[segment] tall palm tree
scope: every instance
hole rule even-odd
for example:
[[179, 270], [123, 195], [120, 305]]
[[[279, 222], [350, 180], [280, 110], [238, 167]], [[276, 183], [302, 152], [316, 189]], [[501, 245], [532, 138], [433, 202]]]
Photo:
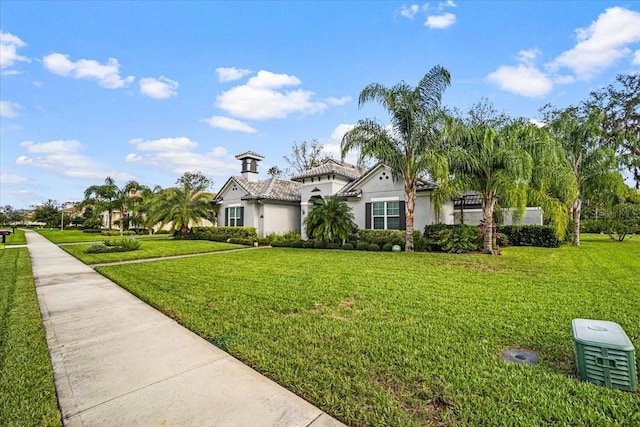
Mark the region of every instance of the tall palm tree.
[[531, 130], [530, 126], [522, 121], [515, 121], [496, 130], [492, 127], [482, 123], [467, 125], [458, 120], [450, 120], [448, 124], [450, 141], [452, 145], [449, 155], [449, 166], [454, 177], [452, 185], [456, 188], [476, 191], [483, 197], [483, 216], [484, 234], [483, 251], [488, 254], [494, 254], [493, 246], [494, 212], [498, 198], [502, 206], [516, 208], [520, 213], [525, 209], [528, 184], [532, 171], [532, 158], [523, 146], [523, 141], [528, 137]]
[[363, 88], [359, 98], [359, 107], [372, 100], [389, 112], [390, 122], [388, 128], [372, 119], [360, 119], [355, 127], [344, 135], [341, 144], [341, 152], [343, 159], [351, 149], [359, 150], [359, 163], [363, 164], [370, 159], [376, 159], [391, 168], [394, 178], [402, 177], [404, 184], [406, 208], [406, 251], [410, 252], [414, 250], [413, 237], [415, 200], [418, 182], [421, 175], [428, 174], [435, 180], [446, 180], [448, 173], [446, 157], [438, 151], [443, 132], [444, 114], [440, 105], [443, 92], [450, 84], [450, 73], [441, 66], [434, 66], [422, 79], [415, 88], [402, 81], [390, 88], [376, 82]]
[[586, 115], [582, 115], [574, 108], [568, 108], [558, 114], [549, 126], [549, 132], [562, 146], [577, 190], [571, 203], [574, 225], [573, 246], [580, 246], [580, 218], [583, 200], [596, 200], [608, 197], [613, 197], [623, 189], [623, 181], [617, 167], [617, 159], [613, 150], [604, 146], [601, 142], [603, 113], [598, 109], [593, 109]]
[[328, 198], [317, 199], [312, 209], [309, 214], [305, 219], [306, 231], [307, 235], [315, 239], [328, 243], [332, 242], [344, 244], [354, 226], [352, 210], [345, 201], [334, 197], [326, 197]]
[[215, 208], [211, 203], [212, 195], [203, 191], [212, 183], [207, 178], [198, 173], [194, 174], [188, 172], [181, 178], [177, 180], [179, 186], [162, 190], [154, 196], [148, 208], [149, 212], [149, 223], [158, 224], [162, 227], [167, 224], [171, 223], [174, 232], [180, 229], [182, 236], [187, 235], [190, 223], [201, 224], [204, 218], [215, 222]]

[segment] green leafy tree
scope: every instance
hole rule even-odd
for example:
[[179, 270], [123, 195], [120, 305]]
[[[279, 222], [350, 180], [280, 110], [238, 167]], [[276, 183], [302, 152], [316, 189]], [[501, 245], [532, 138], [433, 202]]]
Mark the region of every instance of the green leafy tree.
[[215, 207], [210, 203], [212, 199], [212, 194], [205, 192], [214, 183], [200, 172], [187, 172], [175, 182], [180, 186], [162, 190], [154, 196], [147, 207], [149, 214], [149, 224], [158, 224], [162, 227], [167, 224], [172, 224], [173, 232], [180, 230], [182, 236], [187, 235], [190, 223], [201, 224], [203, 218], [215, 222]]
[[54, 200], [50, 199], [36, 206], [35, 206], [33, 211], [32, 216], [33, 221], [37, 222], [41, 222], [45, 223], [49, 227], [55, 227], [60, 225], [61, 219], [61, 212], [59, 208], [59, 203]]
[[15, 233], [17, 225], [23, 222], [24, 217], [24, 213], [20, 210], [14, 209], [11, 205], [7, 205], [3, 208], [4, 212], [4, 218], [2, 223], [9, 223], [12, 227], [13, 232]]
[[498, 198], [503, 207], [513, 208], [518, 212], [523, 212], [526, 206], [528, 185], [532, 172], [532, 158], [523, 146], [523, 140], [529, 137], [533, 126], [521, 120], [516, 120], [497, 129], [481, 121], [472, 121], [464, 122], [458, 119], [450, 119], [448, 125], [448, 136], [451, 147], [448, 153], [450, 170], [454, 178], [451, 185], [456, 189], [477, 191], [483, 198], [483, 218], [484, 232], [483, 251], [488, 254], [494, 254], [494, 212]]
[[372, 119], [360, 119], [355, 127], [344, 135], [341, 145], [341, 154], [343, 158], [353, 149], [359, 152], [359, 164], [371, 159], [378, 160], [391, 168], [395, 179], [402, 178], [404, 182], [406, 209], [406, 251], [410, 252], [414, 250], [413, 237], [415, 200], [419, 178], [427, 173], [435, 181], [445, 181], [449, 175], [446, 157], [441, 152], [445, 116], [441, 106], [441, 99], [444, 91], [450, 84], [450, 73], [440, 65], [431, 69], [414, 88], [403, 81], [390, 88], [376, 82], [364, 88], [359, 97], [359, 107], [370, 101], [376, 102], [388, 112], [390, 119], [390, 126], [385, 126]]
[[616, 77], [616, 82], [602, 89], [591, 92], [590, 97], [583, 104], [583, 111], [588, 112], [596, 108], [603, 112], [602, 128], [603, 134], [603, 145], [615, 150], [618, 155], [618, 164], [630, 171], [635, 182], [635, 188], [640, 190], [640, 73], [632, 73], [630, 74], [621, 74]]
[[294, 142], [290, 156], [283, 156], [283, 158], [292, 168], [295, 175], [320, 165], [326, 160], [332, 157], [322, 152], [324, 147], [315, 139], [309, 141]]
[[617, 168], [617, 161], [614, 150], [601, 144], [603, 113], [597, 109], [590, 110], [587, 115], [582, 114], [575, 108], [568, 108], [557, 115], [549, 126], [549, 132], [561, 145], [577, 190], [574, 198], [570, 201], [574, 224], [573, 246], [580, 246], [580, 222], [582, 205], [585, 200], [600, 202], [606, 205], [613, 204], [624, 187], [623, 179]]
[[316, 199], [314, 205], [305, 220], [306, 231], [307, 235], [314, 239], [327, 243], [340, 243], [344, 244], [354, 226], [352, 210], [345, 201], [335, 197], [326, 197], [328, 198]]

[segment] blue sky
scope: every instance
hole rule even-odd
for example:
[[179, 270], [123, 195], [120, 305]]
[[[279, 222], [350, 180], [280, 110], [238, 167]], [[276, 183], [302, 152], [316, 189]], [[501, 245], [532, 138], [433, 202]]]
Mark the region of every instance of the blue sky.
[[0, 168], [0, 205], [27, 207], [49, 199], [80, 201], [85, 188], [112, 176], [120, 186], [132, 178], [146, 185], [171, 186], [185, 170], [200, 170], [214, 180], [217, 191], [230, 175], [240, 173], [240, 163], [233, 156], [250, 149], [266, 156], [260, 167], [264, 178], [269, 165], [287, 166], [281, 157], [290, 153], [293, 142], [316, 138], [337, 156], [341, 135], [361, 118], [375, 117], [385, 124], [388, 117], [373, 104], [358, 108], [357, 99], [362, 88], [375, 81], [389, 86], [403, 80], [413, 85], [435, 64], [450, 70], [453, 82], [443, 98], [446, 105], [464, 109], [484, 97], [512, 116], [538, 117], [538, 109], [547, 102], [562, 107], [584, 100], [591, 91], [613, 82], [616, 74], [640, 71], [640, 2], [560, 1], [330, 2], [43, 2], [3, 0], [0, 4]]

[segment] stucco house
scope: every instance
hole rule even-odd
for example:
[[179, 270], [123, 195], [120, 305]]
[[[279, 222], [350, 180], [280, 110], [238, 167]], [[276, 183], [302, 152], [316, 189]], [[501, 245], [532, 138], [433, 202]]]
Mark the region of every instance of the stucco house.
[[[258, 163], [265, 158], [257, 153], [249, 151], [236, 156], [242, 163], [241, 175], [230, 177], [221, 188], [213, 202], [218, 205], [218, 226], [252, 226], [256, 228], [259, 236], [263, 237], [271, 233], [281, 233], [289, 231], [300, 231], [305, 238], [304, 221], [316, 198], [335, 196], [345, 199], [352, 209], [356, 225], [361, 229], [405, 229], [405, 206], [404, 185], [402, 181], [393, 179], [390, 168], [380, 163], [365, 171], [352, 165], [331, 159], [290, 179], [273, 178], [259, 180]], [[415, 209], [414, 228], [421, 231], [425, 225], [435, 223], [454, 223], [453, 202], [448, 202], [439, 210], [434, 209], [430, 196], [437, 185], [424, 180], [419, 183]]]

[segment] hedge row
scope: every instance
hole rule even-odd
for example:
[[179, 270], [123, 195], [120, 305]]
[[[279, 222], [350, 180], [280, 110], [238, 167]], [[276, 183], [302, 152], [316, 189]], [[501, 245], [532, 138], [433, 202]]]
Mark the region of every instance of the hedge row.
[[518, 225], [514, 226], [502, 226], [498, 227], [497, 232], [506, 235], [509, 246], [529, 246], [555, 248], [559, 247], [562, 243], [556, 236], [554, 229], [548, 226], [528, 225]]
[[241, 239], [245, 241], [251, 241], [251, 244], [258, 239], [257, 233], [255, 227], [194, 227], [189, 234], [184, 237], [193, 240], [208, 240], [221, 242], [225, 242], [231, 239]]

